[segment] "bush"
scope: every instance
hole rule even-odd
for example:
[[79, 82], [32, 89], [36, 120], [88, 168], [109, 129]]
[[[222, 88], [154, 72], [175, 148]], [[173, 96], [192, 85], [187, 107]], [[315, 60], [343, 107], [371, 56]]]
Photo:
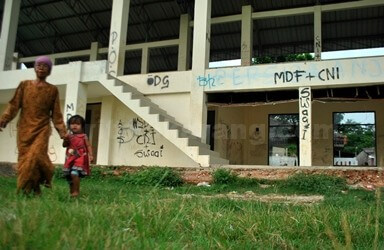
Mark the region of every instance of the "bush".
[[133, 174], [124, 176], [124, 180], [128, 183], [136, 185], [158, 186], [169, 187], [179, 186], [183, 184], [183, 180], [177, 172], [169, 168], [161, 167], [154, 167], [141, 170]]
[[238, 181], [238, 177], [229, 170], [225, 169], [217, 169], [219, 170], [215, 170], [213, 174], [213, 183], [216, 184], [233, 184]]
[[345, 179], [339, 177], [324, 175], [314, 175], [298, 174], [290, 177], [286, 180], [279, 183], [281, 188], [286, 188], [305, 193], [316, 193], [323, 194], [340, 191], [347, 188], [346, 181]]

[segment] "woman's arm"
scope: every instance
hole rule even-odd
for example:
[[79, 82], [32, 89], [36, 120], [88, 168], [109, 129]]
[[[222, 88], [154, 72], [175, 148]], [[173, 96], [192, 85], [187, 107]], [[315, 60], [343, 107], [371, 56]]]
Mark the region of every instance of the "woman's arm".
[[9, 102], [7, 107], [0, 118], [0, 130], [1, 132], [3, 127], [4, 129], [6, 126], [17, 114], [22, 105], [23, 96], [24, 88], [24, 82], [21, 82], [17, 88], [15, 93], [13, 97]]

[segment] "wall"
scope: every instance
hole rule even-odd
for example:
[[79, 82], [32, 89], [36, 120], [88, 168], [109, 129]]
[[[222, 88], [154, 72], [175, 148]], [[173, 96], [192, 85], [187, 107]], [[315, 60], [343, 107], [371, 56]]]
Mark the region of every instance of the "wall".
[[184, 126], [190, 123], [190, 94], [188, 93], [173, 93], [175, 94], [155, 95], [147, 95], [147, 97], [151, 99], [151, 101], [158, 105], [170, 115], [174, 117], [177, 121], [183, 124], [185, 124]]
[[[249, 165], [268, 165], [268, 114], [281, 114], [298, 113], [298, 102], [294, 101], [289, 103], [263, 105], [252, 107], [247, 106], [241, 107], [215, 107], [217, 113], [215, 139], [215, 151], [219, 152], [221, 156], [230, 160], [230, 164]], [[315, 101], [313, 102], [312, 119], [313, 138], [312, 139], [313, 150], [312, 154], [313, 162], [313, 166], [333, 166], [333, 112], [374, 111], [376, 115], [377, 161], [379, 167], [384, 164], [384, 115], [384, 104], [383, 100], [369, 100], [371, 101], [345, 102], [332, 102], [326, 103]]]
[[114, 112], [112, 116], [112, 120], [111, 135], [109, 139], [110, 147], [110, 164], [115, 165], [137, 166], [146, 165], [150, 166], [155, 165], [163, 166], [186, 167], [195, 167], [198, 165], [162, 136], [149, 125], [119, 101], [115, 98], [113, 108]]
[[382, 166], [384, 163], [383, 159], [384, 155], [384, 116], [383, 118], [384, 110], [384, 105], [383, 100], [373, 100], [369, 101], [347, 102], [338, 102], [326, 103], [314, 102], [312, 114], [313, 114], [313, 166], [333, 166], [333, 130], [332, 126], [333, 118], [333, 112], [371, 111], [375, 111], [376, 133], [376, 142], [377, 162], [378, 166]]
[[[2, 132], [0, 132], [0, 162], [17, 162], [17, 153], [18, 155], [17, 146], [17, 126], [18, 116], [12, 120]], [[59, 136], [51, 122], [52, 133], [49, 139], [49, 147], [48, 153], [50, 158], [53, 163], [62, 164], [65, 158], [65, 150], [62, 146], [62, 141]], [[5, 109], [7, 105], [5, 104], [0, 104], [0, 114], [2, 114]], [[64, 101], [61, 101], [61, 108], [63, 112]]]

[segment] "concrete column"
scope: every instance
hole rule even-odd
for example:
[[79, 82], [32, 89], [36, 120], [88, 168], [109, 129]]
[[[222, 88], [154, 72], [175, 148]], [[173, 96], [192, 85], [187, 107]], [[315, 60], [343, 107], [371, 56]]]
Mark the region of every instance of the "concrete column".
[[242, 6], [242, 19], [241, 26], [242, 24], [241, 37], [241, 66], [247, 66], [251, 65], [252, 61], [253, 47], [253, 26], [252, 11], [252, 7], [253, 6], [250, 5], [246, 6]]
[[191, 18], [189, 14], [182, 14], [180, 17], [179, 38], [178, 62], [178, 71], [184, 71], [189, 70], [190, 66], [191, 48], [191, 31], [190, 22]]
[[123, 75], [124, 73], [125, 51], [128, 23], [129, 10], [130, 0], [113, 0], [112, 13], [110, 32], [108, 55], [108, 73], [115, 76]]
[[315, 6], [314, 9], [314, 50], [315, 56], [314, 56], [317, 61], [321, 60], [322, 44], [322, 33], [321, 14], [322, 16], [321, 10], [321, 6]]
[[148, 47], [144, 47], [143, 49], [142, 47], [142, 52], [141, 69], [141, 74], [145, 74], [148, 73], [149, 69], [149, 60], [150, 52]]
[[111, 138], [112, 124], [112, 117], [114, 110], [113, 111], [114, 105], [114, 96], [104, 96], [102, 99], [101, 111], [100, 122], [99, 137], [97, 155], [97, 164], [102, 165], [106, 165], [110, 164], [109, 158], [110, 152], [110, 147], [112, 136]]
[[65, 100], [64, 113], [64, 118], [66, 122], [71, 116], [76, 115], [82, 115], [85, 119], [87, 100], [87, 85], [80, 82], [81, 75], [82, 69], [82, 62], [72, 62], [70, 63], [73, 68], [74, 73], [72, 74], [71, 81], [67, 83], [66, 90]]
[[205, 70], [209, 67], [210, 45], [210, 30], [211, 8], [211, 0], [195, 0], [194, 16], [193, 43], [192, 66], [192, 81], [190, 101], [190, 113], [193, 115], [190, 121], [190, 129], [194, 135], [202, 138], [202, 142], [206, 142], [207, 107], [206, 102], [206, 95], [203, 88], [199, 86], [198, 77], [205, 77]]
[[300, 87], [299, 90], [299, 139], [300, 143], [299, 147], [300, 149], [299, 156], [300, 166], [312, 166], [312, 96], [310, 87]]
[[1, 30], [0, 45], [0, 71], [8, 70], [12, 69], [13, 55], [15, 47], [18, 23], [20, 7], [21, 0], [5, 0], [3, 12], [3, 17]]
[[13, 55], [12, 61], [12, 65], [11, 69], [13, 70], [17, 70], [19, 67], [18, 59], [19, 55], [16, 51]]
[[101, 45], [99, 42], [92, 42], [91, 44], [90, 61], [95, 61], [99, 60], [99, 55], [98, 51]]

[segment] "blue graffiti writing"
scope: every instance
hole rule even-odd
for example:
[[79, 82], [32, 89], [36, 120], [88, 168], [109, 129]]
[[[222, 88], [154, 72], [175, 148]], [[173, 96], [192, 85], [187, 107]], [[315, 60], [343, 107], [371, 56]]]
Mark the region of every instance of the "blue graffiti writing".
[[199, 76], [198, 75], [197, 80], [199, 84], [199, 86], [206, 87], [210, 87], [208, 88], [215, 86], [215, 79], [208, 74], [208, 76], [207, 77], [203, 76]]

